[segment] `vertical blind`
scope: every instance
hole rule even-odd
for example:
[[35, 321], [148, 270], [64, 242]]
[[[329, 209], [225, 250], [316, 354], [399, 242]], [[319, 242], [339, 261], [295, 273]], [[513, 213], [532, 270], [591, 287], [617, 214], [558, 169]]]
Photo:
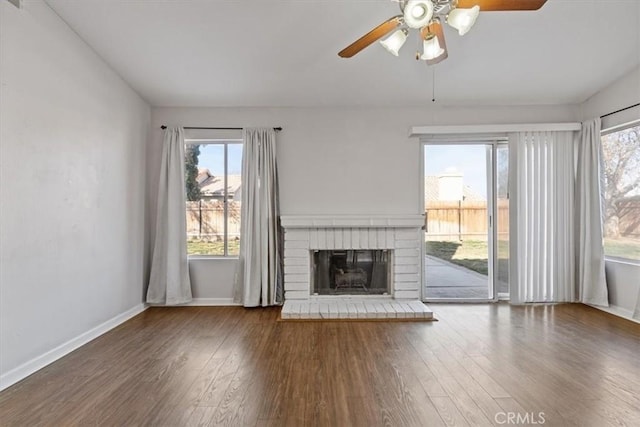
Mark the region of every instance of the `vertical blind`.
[[553, 302], [572, 302], [576, 300], [575, 288], [574, 215], [574, 132], [520, 132], [509, 135], [510, 163], [516, 167], [510, 168], [510, 193], [516, 197], [512, 199], [513, 206], [510, 214], [512, 255], [510, 273], [512, 278], [510, 294], [512, 303]]

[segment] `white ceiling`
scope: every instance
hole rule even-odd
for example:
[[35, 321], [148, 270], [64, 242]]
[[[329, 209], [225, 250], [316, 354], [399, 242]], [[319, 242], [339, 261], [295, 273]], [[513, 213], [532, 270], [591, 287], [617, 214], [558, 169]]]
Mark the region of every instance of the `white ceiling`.
[[413, 58], [417, 44], [417, 35], [409, 38], [398, 59], [389, 54], [377, 43], [350, 59], [338, 58], [337, 52], [378, 24], [400, 12], [397, 3], [385, 0], [46, 0], [59, 15], [144, 98], [155, 106], [417, 106], [431, 104], [434, 72], [439, 104], [515, 105], [532, 104], [571, 104], [583, 101], [640, 63], [640, 0], [550, 0], [537, 12], [482, 12], [474, 28], [463, 38], [448, 26], [445, 31], [450, 58], [438, 65], [429, 67]]

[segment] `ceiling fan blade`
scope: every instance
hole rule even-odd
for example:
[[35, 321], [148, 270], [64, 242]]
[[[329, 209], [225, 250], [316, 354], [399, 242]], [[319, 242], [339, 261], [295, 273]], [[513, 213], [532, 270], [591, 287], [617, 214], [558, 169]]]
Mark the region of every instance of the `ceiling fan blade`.
[[476, 5], [480, 6], [480, 11], [507, 11], [530, 10], [538, 10], [545, 4], [547, 0], [458, 0], [458, 8], [470, 8]]
[[448, 53], [442, 24], [439, 20], [435, 20], [421, 30], [421, 36], [423, 40], [427, 38], [429, 34], [434, 34], [437, 39], [440, 46], [445, 52], [435, 58], [430, 60], [426, 60], [426, 65], [434, 65], [439, 63], [443, 61], [448, 58]]
[[398, 15], [393, 17], [376, 27], [366, 34], [344, 49], [338, 53], [339, 56], [345, 58], [349, 58], [360, 52], [362, 50], [386, 35], [392, 31], [400, 25], [402, 21], [402, 16]]

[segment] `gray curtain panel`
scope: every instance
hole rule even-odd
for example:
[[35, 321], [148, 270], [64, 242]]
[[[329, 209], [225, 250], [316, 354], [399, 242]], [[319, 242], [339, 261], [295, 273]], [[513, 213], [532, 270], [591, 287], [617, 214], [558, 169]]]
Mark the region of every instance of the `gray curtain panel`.
[[279, 209], [276, 155], [276, 134], [272, 128], [243, 129], [242, 193], [240, 253], [235, 285], [234, 300], [248, 307], [277, 305], [283, 303], [282, 244], [282, 237], [279, 222]]
[[608, 292], [605, 276], [605, 265], [603, 239], [603, 186], [601, 133], [601, 121], [599, 117], [582, 124], [582, 128], [577, 144], [576, 206], [576, 279], [577, 292], [580, 303], [609, 307]]
[[178, 127], [165, 130], [159, 183], [156, 222], [156, 231], [149, 284], [147, 292], [147, 303], [163, 305], [174, 305], [186, 303], [192, 301], [192, 294], [188, 268], [186, 233], [186, 200], [184, 180], [184, 136], [182, 127]]

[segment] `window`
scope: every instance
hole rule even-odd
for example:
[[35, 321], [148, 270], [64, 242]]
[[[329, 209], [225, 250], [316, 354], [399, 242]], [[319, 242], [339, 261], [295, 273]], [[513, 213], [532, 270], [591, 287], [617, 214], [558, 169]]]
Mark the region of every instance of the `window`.
[[187, 247], [189, 255], [234, 256], [239, 255], [240, 226], [242, 143], [237, 141], [215, 141], [187, 140], [185, 148], [185, 182], [187, 198], [186, 206], [187, 232]]
[[610, 132], [603, 132], [602, 139], [605, 188], [604, 215], [604, 240], [605, 256], [614, 258], [635, 261], [640, 261], [640, 122], [636, 122], [630, 126]]

